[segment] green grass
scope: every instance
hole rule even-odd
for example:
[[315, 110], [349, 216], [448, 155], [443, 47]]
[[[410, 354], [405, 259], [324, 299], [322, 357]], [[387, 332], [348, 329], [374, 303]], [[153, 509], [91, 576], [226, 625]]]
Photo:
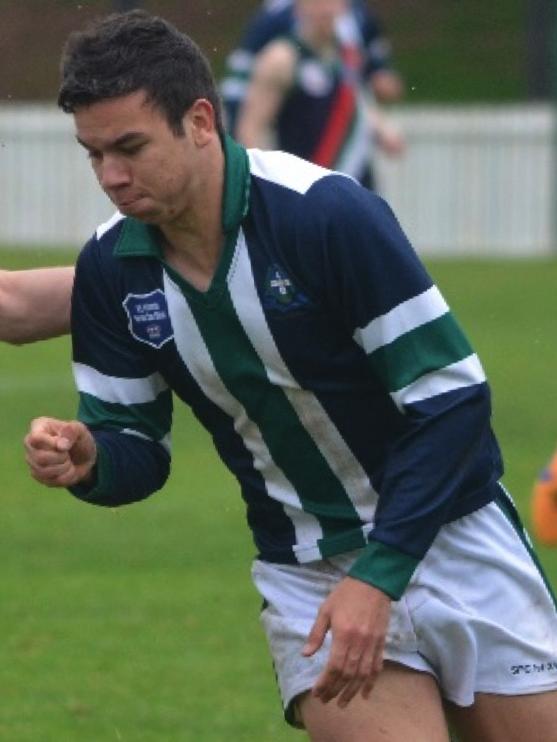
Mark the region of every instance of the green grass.
[[[0, 346], [0, 461], [3, 513], [0, 522], [0, 558], [2, 565], [0, 628], [0, 738], [17, 742], [104, 742], [109, 740], [131, 742], [278, 742], [301, 738], [283, 724], [270, 663], [258, 622], [259, 600], [251, 586], [248, 573], [252, 549], [236, 485], [217, 460], [207, 436], [184, 409], [177, 406], [174, 439], [173, 475], [164, 490], [146, 502], [115, 511], [86, 506], [62, 491], [43, 489], [26, 474], [21, 443], [30, 418], [42, 414], [71, 417], [76, 403], [69, 368], [69, 344], [66, 338], [20, 348]], [[495, 425], [507, 462], [506, 482], [526, 517], [531, 481], [557, 442], [555, 293], [557, 261], [441, 262], [428, 265], [481, 356], [494, 388]], [[71, 256], [48, 251], [0, 252], [0, 265], [12, 267], [67, 262]], [[557, 553], [546, 548], [540, 555], [552, 581], [557, 585]]]

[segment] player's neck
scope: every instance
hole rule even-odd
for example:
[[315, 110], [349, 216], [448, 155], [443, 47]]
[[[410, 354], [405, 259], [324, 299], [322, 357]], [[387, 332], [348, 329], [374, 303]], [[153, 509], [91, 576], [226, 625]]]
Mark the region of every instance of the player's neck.
[[204, 291], [209, 286], [218, 266], [222, 250], [223, 241], [222, 218], [222, 207], [224, 176], [224, 157], [221, 149], [216, 157], [211, 157], [203, 176], [189, 197], [188, 205], [179, 218], [174, 221], [160, 226], [164, 238], [163, 251], [167, 262], [198, 290]]

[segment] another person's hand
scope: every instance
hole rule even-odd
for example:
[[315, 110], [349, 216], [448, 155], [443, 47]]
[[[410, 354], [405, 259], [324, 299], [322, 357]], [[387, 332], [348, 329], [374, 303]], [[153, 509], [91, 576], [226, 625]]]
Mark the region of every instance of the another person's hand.
[[406, 143], [404, 137], [397, 127], [390, 125], [385, 125], [377, 131], [377, 142], [382, 152], [391, 157], [397, 157], [403, 155], [406, 149]]
[[371, 103], [368, 107], [369, 124], [377, 145], [382, 152], [391, 157], [401, 156], [405, 152], [406, 144], [404, 136], [398, 126], [378, 108]]
[[328, 663], [312, 690], [312, 694], [326, 703], [338, 696], [338, 706], [345, 707], [360, 691], [364, 699], [368, 697], [383, 665], [383, 653], [390, 612], [391, 599], [381, 591], [364, 582], [347, 576], [338, 585], [323, 603], [302, 652], [306, 656], [312, 656], [321, 646], [328, 630], [332, 630], [332, 645]]
[[45, 417], [41, 417], [32, 421], [29, 432], [24, 440], [27, 461], [32, 476], [41, 483], [51, 487], [69, 487], [81, 483], [86, 484], [92, 477], [92, 471], [96, 462], [97, 452], [95, 440], [86, 426], [79, 421], [64, 421]]

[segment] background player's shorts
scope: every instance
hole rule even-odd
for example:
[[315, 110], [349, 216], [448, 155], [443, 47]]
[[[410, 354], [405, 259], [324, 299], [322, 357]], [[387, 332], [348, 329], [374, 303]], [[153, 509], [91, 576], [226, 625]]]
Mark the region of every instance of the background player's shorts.
[[[402, 599], [393, 603], [386, 644], [385, 658], [433, 675], [437, 680], [443, 697], [461, 706], [472, 705], [475, 692], [515, 695], [541, 692], [557, 688], [557, 616], [554, 599], [540, 570], [511, 503], [503, 494], [500, 500], [443, 527], [425, 558], [418, 567]], [[312, 687], [325, 666], [330, 648], [329, 633], [323, 646], [313, 657], [303, 658], [301, 653], [320, 606], [329, 593], [348, 571], [360, 552], [352, 552], [306, 565], [281, 565], [255, 561], [252, 571], [254, 582], [265, 602], [261, 618], [269, 642], [287, 721], [295, 723], [292, 700]]]

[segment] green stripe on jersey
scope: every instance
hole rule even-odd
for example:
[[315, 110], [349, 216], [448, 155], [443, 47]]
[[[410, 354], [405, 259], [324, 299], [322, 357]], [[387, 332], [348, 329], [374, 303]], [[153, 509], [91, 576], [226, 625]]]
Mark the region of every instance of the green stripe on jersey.
[[471, 346], [451, 313], [446, 313], [440, 317], [400, 336], [392, 342], [377, 349], [367, 357], [374, 372], [390, 392], [395, 392], [407, 386], [425, 374], [439, 370], [464, 359], [473, 353]]
[[169, 389], [160, 393], [155, 401], [139, 404], [123, 404], [105, 402], [92, 395], [81, 392], [79, 398], [78, 420], [93, 428], [100, 427], [119, 431], [129, 429], [136, 431], [156, 441], [163, 439], [170, 432], [172, 417], [172, 395]]
[[551, 584], [547, 576], [525, 529], [519, 514], [511, 498], [503, 488], [500, 494], [497, 495], [495, 502], [509, 521], [526, 549], [536, 567], [554, 605], [557, 611], [557, 600]]
[[419, 562], [416, 558], [403, 553], [383, 543], [371, 540], [367, 546], [348, 572], [350, 576], [370, 584], [384, 592], [394, 600], [400, 600]]
[[188, 300], [188, 304], [219, 376], [231, 395], [243, 406], [249, 417], [258, 427], [273, 460], [294, 487], [304, 510], [317, 517], [325, 537], [346, 529], [346, 521], [356, 522], [360, 520], [352, 502], [313, 439], [304, 428], [290, 402], [282, 389], [270, 382], [264, 365], [237, 317], [228, 290], [223, 297], [217, 311], [206, 308], [199, 302]]

